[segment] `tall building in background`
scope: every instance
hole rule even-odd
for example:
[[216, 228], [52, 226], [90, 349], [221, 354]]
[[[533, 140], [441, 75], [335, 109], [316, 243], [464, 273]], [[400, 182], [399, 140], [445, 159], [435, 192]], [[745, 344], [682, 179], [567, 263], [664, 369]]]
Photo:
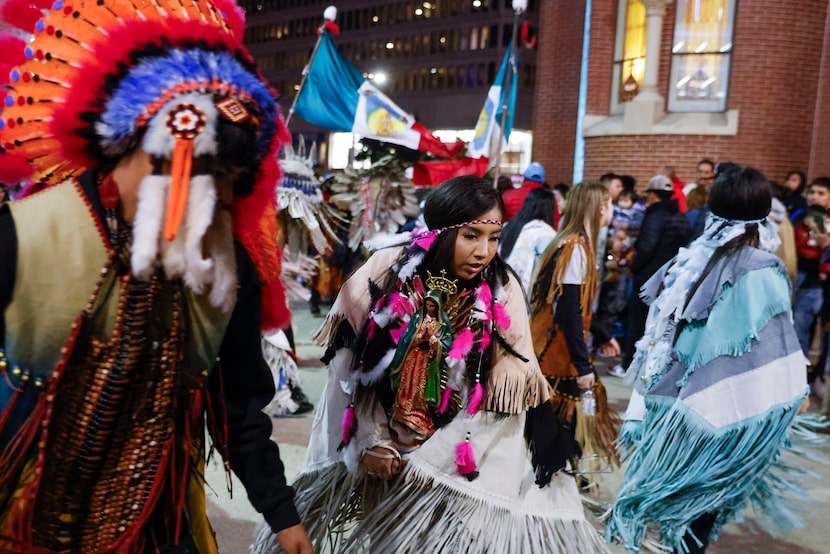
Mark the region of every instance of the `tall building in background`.
[[[421, 123], [445, 140], [453, 140], [458, 136], [468, 141], [511, 38], [514, 14], [511, 0], [465, 0], [391, 1], [352, 0], [338, 4], [329, 0], [240, 0], [247, 13], [246, 43], [267, 79], [280, 93], [282, 106], [286, 115], [302, 79], [302, 71], [311, 54], [325, 7], [334, 3], [339, 9], [337, 21], [341, 32], [333, 39], [339, 50], [403, 109], [414, 115]], [[519, 174], [530, 158], [533, 99], [537, 58], [535, 48], [520, 47], [518, 70], [518, 95], [513, 134], [502, 164], [503, 169]], [[329, 132], [307, 124], [295, 115], [289, 124], [292, 133], [324, 144]], [[535, 33], [538, 21], [538, 0], [531, 0], [523, 17]], [[328, 160], [342, 159], [344, 146], [340, 145], [327, 155]]]
[[[534, 158], [545, 165], [550, 182], [569, 179], [576, 163], [589, 180], [609, 171], [633, 175], [645, 181], [664, 165], [673, 165], [681, 179], [694, 181], [696, 163], [703, 157], [754, 166], [764, 171], [770, 179], [783, 179], [790, 170], [803, 170], [810, 178], [830, 174], [830, 43], [830, 10], [827, 0], [749, 0], [546, 0], [540, 3], [538, 59], [534, 113]], [[584, 163], [578, 154], [584, 147]]]

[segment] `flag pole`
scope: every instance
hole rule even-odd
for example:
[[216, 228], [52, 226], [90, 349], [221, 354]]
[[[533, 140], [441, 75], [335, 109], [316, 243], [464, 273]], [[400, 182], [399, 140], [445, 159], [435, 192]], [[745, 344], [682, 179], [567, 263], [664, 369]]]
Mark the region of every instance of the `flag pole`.
[[516, 47], [517, 43], [518, 17], [523, 10], [517, 7], [514, 11], [514, 16], [510, 47], [510, 58], [504, 86], [501, 120], [499, 128], [494, 178], [494, 187], [498, 188], [498, 182], [500, 175], [500, 166], [502, 155], [502, 142], [504, 138], [504, 133], [506, 121], [510, 106], [509, 96], [511, 92], [512, 76], [517, 70], [515, 66], [515, 61], [517, 57]]
[[324, 12], [324, 23], [318, 29], [318, 37], [308, 62], [304, 67], [302, 73], [302, 78], [297, 91], [294, 97], [285, 122], [286, 128], [290, 122], [292, 116], [297, 102], [306, 82], [307, 78], [323, 37], [324, 33], [328, 32], [329, 22], [333, 23], [336, 17], [337, 12], [335, 6], [328, 6]]

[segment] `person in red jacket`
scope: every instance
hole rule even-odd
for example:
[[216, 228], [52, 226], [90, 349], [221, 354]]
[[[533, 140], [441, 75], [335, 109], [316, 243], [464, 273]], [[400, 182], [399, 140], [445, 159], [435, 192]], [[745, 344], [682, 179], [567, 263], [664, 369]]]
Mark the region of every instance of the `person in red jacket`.
[[827, 230], [824, 224], [828, 209], [830, 209], [830, 179], [818, 178], [810, 186], [808, 190], [806, 216], [794, 227], [797, 256], [798, 271], [794, 296], [793, 315], [797, 335], [804, 354], [808, 356], [811, 339], [811, 328], [821, 307], [823, 300], [823, 288], [830, 266], [821, 262], [824, 249], [829, 245]]
[[[521, 208], [529, 192], [534, 189], [546, 186], [545, 179], [545, 170], [543, 166], [537, 162], [532, 162], [525, 171], [523, 176], [524, 180], [520, 188], [507, 190], [502, 196], [505, 206], [505, 210], [504, 221], [506, 222], [512, 219], [518, 212]], [[557, 206], [554, 204], [554, 228], [558, 228], [560, 214]]]

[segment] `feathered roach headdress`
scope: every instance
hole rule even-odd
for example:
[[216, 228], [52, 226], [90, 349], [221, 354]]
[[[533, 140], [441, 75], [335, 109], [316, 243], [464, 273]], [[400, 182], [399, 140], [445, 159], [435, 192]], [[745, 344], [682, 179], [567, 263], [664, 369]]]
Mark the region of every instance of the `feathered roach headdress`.
[[210, 262], [201, 258], [201, 239], [211, 219], [204, 215], [200, 224], [181, 225], [184, 212], [197, 209], [212, 214], [217, 200], [210, 172], [197, 159], [218, 154], [217, 129], [221, 121], [252, 126], [256, 134], [256, 168], [248, 178], [255, 182], [252, 195], [234, 198], [230, 208], [233, 232], [254, 261], [263, 285], [263, 326], [276, 328], [287, 321], [285, 298], [279, 287], [279, 263], [277, 255], [274, 184], [280, 176], [275, 154], [288, 134], [270, 89], [241, 42], [245, 15], [232, 0], [54, 0], [0, 0], [0, 48], [4, 53], [0, 68], [0, 82], [7, 78], [0, 119], [0, 181], [15, 182], [26, 180], [48, 187], [94, 166], [109, 168], [137, 148], [171, 164], [170, 174], [145, 177], [152, 194], [141, 191], [134, 229], [133, 272], [140, 277], [149, 275], [160, 258], [169, 276], [181, 276], [197, 291], [212, 283], [211, 303], [228, 309], [232, 304], [235, 281], [219, 286], [221, 276], [211, 273]]

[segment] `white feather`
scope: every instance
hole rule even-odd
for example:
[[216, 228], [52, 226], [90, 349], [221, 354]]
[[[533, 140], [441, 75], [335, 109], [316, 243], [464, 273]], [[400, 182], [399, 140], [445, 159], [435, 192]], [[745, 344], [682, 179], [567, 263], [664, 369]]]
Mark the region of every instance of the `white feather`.
[[405, 282], [412, 277], [420, 264], [423, 261], [424, 253], [419, 251], [410, 257], [408, 261], [400, 271], [398, 275], [401, 282]]
[[386, 306], [379, 311], [372, 314], [372, 317], [376, 325], [380, 328], [385, 329], [388, 325], [393, 316], [391, 306]]
[[466, 369], [466, 363], [464, 359], [459, 360], [454, 358], [446, 357], [445, 360], [450, 370], [447, 385], [454, 390], [459, 391], [463, 388], [464, 382], [464, 376]]
[[411, 231], [393, 234], [387, 233], [377, 233], [372, 237], [363, 241], [363, 245], [370, 253], [381, 249], [390, 247], [401, 246], [410, 242], [412, 237]]
[[373, 384], [380, 380], [391, 363], [395, 353], [395, 349], [389, 349], [386, 353], [377, 364], [377, 365], [368, 372], [360, 374], [360, 382], [365, 386]]

